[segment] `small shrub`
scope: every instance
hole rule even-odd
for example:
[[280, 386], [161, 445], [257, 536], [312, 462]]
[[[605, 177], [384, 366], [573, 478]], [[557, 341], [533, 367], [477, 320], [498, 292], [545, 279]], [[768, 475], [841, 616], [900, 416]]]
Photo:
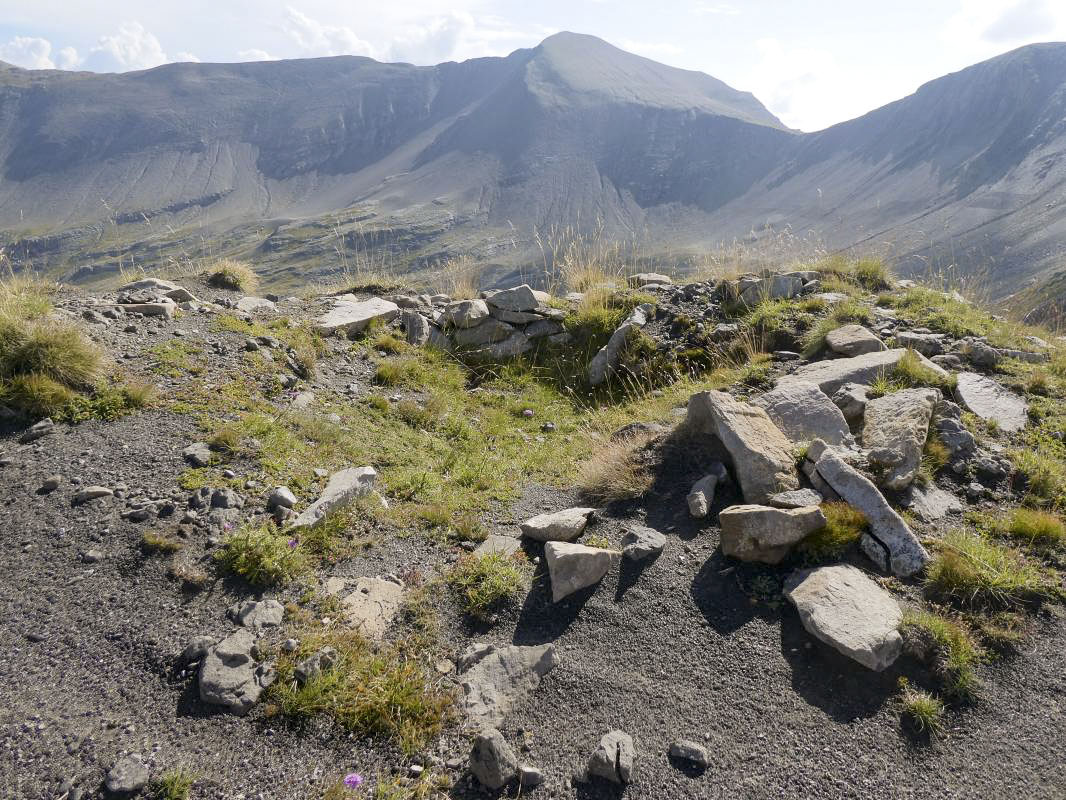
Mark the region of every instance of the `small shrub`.
[[461, 514], [451, 522], [451, 531], [454, 538], [459, 541], [470, 542], [482, 542], [488, 538], [488, 532], [481, 523], [480, 519], [476, 513], [468, 511]]
[[0, 378], [9, 379], [17, 376], [34, 374], [45, 376], [71, 389], [90, 390], [102, 378], [102, 359], [99, 350], [74, 326], [53, 321], [29, 322], [12, 318], [0, 318]]
[[207, 278], [207, 282], [210, 286], [221, 289], [249, 293], [253, 292], [258, 288], [259, 279], [255, 272], [246, 263], [230, 259], [223, 259], [216, 264], [214, 269]]
[[918, 478], [926, 485], [931, 484], [935, 477], [950, 461], [950, 451], [943, 443], [934, 429], [930, 426], [923, 450]]
[[508, 556], [498, 553], [464, 556], [448, 574], [448, 583], [459, 594], [464, 611], [477, 619], [485, 619], [503, 604], [520, 593], [525, 585], [525, 575], [521, 566], [525, 560], [523, 555]]
[[1038, 600], [1050, 596], [1052, 592], [1045, 573], [1027, 561], [1021, 553], [993, 542], [981, 535], [956, 529], [946, 534], [937, 552], [927, 568], [927, 587], [935, 594], [969, 606], [1005, 606]]
[[388, 399], [380, 395], [374, 394], [372, 395], [368, 395], [365, 399], [366, 403], [372, 408], [380, 412], [386, 412], [389, 410], [390, 406]]
[[190, 771], [180, 767], [166, 772], [151, 783], [151, 795], [156, 800], [188, 800], [192, 788], [197, 777]]
[[[300, 649], [279, 656], [277, 664], [278, 678], [270, 688], [268, 712], [300, 720], [322, 714], [331, 717], [344, 728], [362, 736], [383, 738], [396, 742], [407, 754], [418, 751], [435, 738], [452, 719], [454, 699], [451, 693], [439, 683], [428, 683], [419, 658], [414, 658], [399, 644], [374, 648], [356, 632], [339, 631], [309, 632], [300, 636]], [[318, 650], [328, 646], [338, 651], [334, 665], [301, 685], [294, 679], [295, 666]]]
[[583, 495], [594, 502], [603, 503], [634, 499], [645, 495], [654, 482], [654, 477], [641, 458], [641, 451], [650, 441], [649, 437], [633, 437], [618, 442], [610, 441], [602, 445], [594, 455], [579, 466], [578, 483]]
[[149, 553], [172, 553], [178, 551], [184, 546], [181, 540], [167, 536], [158, 532], [149, 530], [145, 532], [142, 537], [141, 544], [142, 549]]
[[245, 526], [225, 540], [221, 549], [215, 556], [223, 569], [244, 579], [253, 585], [262, 586], [287, 583], [308, 569], [307, 558], [297, 541], [268, 525], [263, 527]]
[[613, 549], [610, 541], [606, 536], [600, 535], [591, 535], [587, 537], [582, 542], [585, 546], [602, 549]]
[[928, 692], [911, 687], [905, 678], [901, 678], [901, 713], [902, 721], [912, 733], [929, 738], [934, 738], [940, 735], [944, 729], [943, 722], [944, 706], [943, 702]]
[[383, 330], [375, 336], [371, 343], [371, 347], [376, 350], [381, 351], [387, 354], [398, 354], [407, 350], [408, 346], [406, 342], [397, 336], [394, 332]]
[[945, 695], [956, 700], [970, 700], [975, 697], [979, 688], [979, 682], [975, 669], [981, 658], [981, 652], [967, 628], [957, 621], [941, 615], [929, 612], [906, 613], [900, 629], [904, 637], [931, 665], [943, 684]]
[[807, 536], [797, 545], [797, 551], [807, 563], [814, 564], [822, 563], [839, 559], [855, 544], [869, 527], [867, 519], [862, 512], [846, 503], [837, 501], [822, 504], [822, 510], [826, 518], [826, 525], [822, 529]]

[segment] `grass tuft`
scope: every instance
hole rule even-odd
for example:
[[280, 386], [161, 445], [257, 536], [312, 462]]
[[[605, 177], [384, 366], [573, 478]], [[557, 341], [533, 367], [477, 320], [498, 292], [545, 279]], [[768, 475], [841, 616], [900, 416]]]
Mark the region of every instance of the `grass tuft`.
[[1045, 572], [1028, 562], [1020, 552], [996, 543], [981, 535], [956, 529], [945, 535], [936, 554], [928, 566], [926, 581], [928, 589], [937, 595], [968, 606], [981, 607], [1006, 607], [1047, 598], [1054, 594]]
[[460, 597], [464, 611], [476, 619], [486, 619], [506, 602], [518, 596], [527, 583], [524, 569], [525, 557], [520, 553], [510, 556], [498, 553], [490, 553], [483, 555], [470, 555], [462, 557], [448, 575], [447, 581]]
[[221, 289], [249, 293], [253, 292], [259, 287], [259, 278], [249, 265], [240, 261], [229, 259], [220, 259], [206, 279], [210, 286]]
[[959, 622], [939, 614], [925, 611], [905, 614], [900, 630], [905, 639], [909, 641], [931, 665], [943, 684], [944, 693], [950, 698], [958, 700], [972, 700], [978, 692], [979, 682], [975, 668], [983, 656], [969, 630]]
[[1057, 514], [1030, 508], [1018, 507], [1007, 516], [996, 523], [995, 528], [1011, 538], [1035, 549], [1044, 550], [1059, 550], [1066, 549], [1066, 525]]
[[172, 553], [181, 549], [185, 545], [181, 540], [167, 536], [156, 531], [149, 530], [142, 535], [141, 546], [144, 551], [150, 553]]
[[869, 526], [864, 514], [845, 502], [825, 502], [821, 507], [827, 522], [824, 528], [805, 537], [797, 546], [797, 551], [807, 564], [818, 564], [838, 560], [856, 543]]
[[151, 797], [155, 800], [188, 800], [193, 786], [196, 780], [196, 775], [182, 766], [168, 771], [150, 783]]
[[942, 701], [928, 692], [913, 688], [904, 678], [900, 678], [901, 692], [901, 715], [902, 721], [912, 733], [932, 739], [942, 734], [944, 730], [943, 720], [944, 706]]
[[246, 525], [225, 540], [221, 549], [215, 556], [222, 568], [256, 586], [264, 586], [287, 583], [308, 569], [307, 556], [296, 541], [268, 524], [261, 526]]
[[642, 452], [652, 437], [636, 436], [617, 441], [609, 441], [604, 444], [579, 467], [578, 484], [583, 495], [591, 501], [601, 504], [638, 498], [646, 494], [654, 483], [654, 477], [642, 459]]

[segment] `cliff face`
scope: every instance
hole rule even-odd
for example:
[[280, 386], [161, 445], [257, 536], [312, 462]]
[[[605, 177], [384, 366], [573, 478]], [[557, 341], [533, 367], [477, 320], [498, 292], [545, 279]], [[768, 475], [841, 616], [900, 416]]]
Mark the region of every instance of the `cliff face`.
[[[557, 226], [644, 239], [651, 249], [696, 249], [771, 226], [813, 231], [832, 248], [890, 243], [905, 270], [941, 265], [944, 251], [1006, 285], [1055, 262], [1066, 232], [1060, 197], [1066, 175], [1066, 45], [1033, 45], [931, 82], [910, 97], [814, 135], [789, 131], [753, 97], [704, 74], [670, 68], [619, 50], [593, 37], [561, 34], [511, 56], [421, 67], [350, 57], [244, 64], [174, 64], [144, 72], [110, 75], [0, 68], [0, 227], [9, 255], [55, 268], [114, 261], [128, 253], [149, 259], [196, 237], [271, 254], [277, 269], [307, 267], [283, 242], [307, 243], [290, 228], [361, 220], [401, 242], [393, 246], [416, 260], [466, 248], [495, 259], [505, 239], [516, 261], [530, 251], [534, 231]], [[263, 233], [233, 232], [260, 225]]]

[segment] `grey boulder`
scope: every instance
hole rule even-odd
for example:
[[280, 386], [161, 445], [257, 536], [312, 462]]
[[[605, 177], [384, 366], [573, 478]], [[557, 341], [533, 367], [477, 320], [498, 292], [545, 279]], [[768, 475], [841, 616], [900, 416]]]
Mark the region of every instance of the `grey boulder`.
[[543, 677], [561, 662], [555, 645], [498, 647], [494, 645], [472, 644], [457, 662], [461, 673], [460, 684], [464, 694], [463, 707], [470, 721], [475, 725], [498, 727], [514, 707], [530, 695], [539, 685]]
[[826, 336], [826, 345], [834, 352], [844, 356], [851, 357], [884, 350], [885, 346], [879, 338], [866, 328], [858, 324], [847, 324], [830, 331]]
[[372, 491], [377, 474], [373, 467], [346, 468], [331, 475], [320, 497], [292, 521], [292, 528], [316, 526], [329, 514], [346, 506]]
[[852, 438], [847, 421], [839, 408], [815, 384], [799, 381], [783, 380], [772, 390], [753, 400], [753, 404], [764, 409], [777, 427], [794, 443], [806, 442], [819, 438], [830, 444], [838, 445], [852, 443]]
[[586, 528], [590, 515], [596, 510], [589, 507], [576, 507], [554, 512], [541, 514], [526, 520], [519, 525], [523, 536], [542, 542], [557, 541], [571, 542], [577, 539]]
[[827, 520], [818, 506], [784, 509], [755, 505], [738, 505], [723, 509], [719, 516], [721, 531], [721, 547], [724, 554], [745, 561], [755, 561], [771, 564], [780, 563], [795, 543], [825, 526]]
[[633, 561], [641, 561], [655, 557], [662, 553], [666, 543], [666, 537], [660, 532], [648, 527], [631, 524], [622, 538], [621, 542], [623, 557]]
[[499, 730], [490, 726], [481, 730], [475, 737], [470, 756], [470, 771], [481, 784], [492, 790], [502, 789], [518, 774], [518, 761], [516, 755]]
[[545, 557], [551, 581], [553, 602], [557, 602], [578, 591], [598, 583], [619, 560], [622, 554], [618, 551], [552, 540], [545, 545]]
[[271, 666], [257, 665], [252, 654], [255, 644], [255, 636], [246, 629], [241, 629], [227, 637], [208, 650], [202, 660], [199, 675], [200, 698], [203, 702], [220, 705], [239, 715], [247, 713], [258, 699], [264, 689], [274, 681], [275, 674]]
[[636, 756], [632, 738], [621, 730], [612, 730], [604, 735], [589, 760], [587, 771], [590, 777], [600, 777], [617, 784], [627, 784], [632, 781]]
[[131, 794], [138, 791], [148, 784], [149, 778], [149, 773], [147, 768], [139, 757], [132, 755], [127, 755], [116, 762], [107, 773], [105, 780], [105, 785], [108, 791], [114, 794]]

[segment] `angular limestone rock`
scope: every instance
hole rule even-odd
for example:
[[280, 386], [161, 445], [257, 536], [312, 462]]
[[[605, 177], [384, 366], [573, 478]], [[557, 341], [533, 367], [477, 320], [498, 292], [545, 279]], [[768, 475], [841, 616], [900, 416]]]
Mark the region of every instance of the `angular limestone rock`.
[[850, 444], [853, 439], [843, 413], [815, 384], [793, 380], [781, 382], [772, 390], [753, 400], [752, 404], [764, 409], [777, 427], [794, 443], [806, 442], [819, 438], [830, 444]]
[[[848, 358], [834, 359], [813, 363], [799, 368], [786, 379], [815, 383], [828, 396], [832, 397], [838, 389], [847, 383], [869, 385], [881, 375], [889, 375], [895, 367], [908, 351], [902, 347]], [[943, 369], [919, 354], [917, 354], [922, 364], [939, 376], [947, 378], [948, 374]]]
[[553, 602], [558, 602], [573, 593], [598, 583], [614, 565], [618, 563], [622, 553], [617, 551], [552, 540], [545, 545], [545, 557], [552, 585]]
[[895, 512], [875, 485], [821, 441], [815, 441], [809, 449], [807, 458], [814, 462], [817, 473], [846, 502], [863, 512], [870, 525], [870, 532], [863, 535], [859, 545], [864, 553], [882, 569], [901, 577], [908, 577], [922, 570], [929, 559], [929, 555], [899, 514]]
[[[367, 638], [376, 640], [383, 637], [389, 625], [399, 611], [404, 599], [404, 588], [393, 581], [370, 577], [361, 577], [356, 580], [355, 590], [342, 598], [341, 605], [347, 622]], [[327, 585], [327, 591], [337, 585]]]
[[498, 729], [490, 727], [479, 731], [474, 740], [470, 757], [470, 771], [483, 786], [493, 790], [502, 789], [518, 774], [518, 761], [516, 755]]
[[724, 554], [746, 561], [755, 561], [772, 564], [780, 563], [795, 543], [825, 526], [827, 520], [818, 506], [785, 509], [756, 505], [736, 505], [722, 510], [719, 515], [721, 530], [721, 546]]
[[460, 683], [464, 693], [464, 709], [471, 723], [478, 726], [500, 727], [511, 709], [536, 689], [543, 677], [560, 663], [560, 657], [554, 644], [527, 647], [519, 646], [498, 647], [494, 645], [474, 644], [463, 654], [458, 663], [461, 674]]
[[839, 564], [794, 572], [785, 583], [785, 597], [795, 605], [805, 629], [817, 638], [847, 656], [875, 671], [882, 671], [896, 660], [902, 649], [902, 640], [898, 630], [903, 613], [893, 597], [855, 566]]
[[490, 316], [488, 307], [485, 301], [479, 299], [475, 300], [464, 300], [448, 304], [443, 315], [458, 329], [475, 327]]
[[642, 304], [635, 308], [628, 318], [613, 332], [607, 344], [600, 349], [590, 362], [588, 368], [588, 378], [590, 385], [596, 386], [604, 382], [612, 372], [621, 354], [631, 330], [643, 328], [654, 315], [655, 307], [650, 304]]
[[516, 287], [486, 293], [485, 298], [488, 305], [507, 311], [516, 312], [527, 312], [536, 309], [540, 303], [533, 290], [528, 285], [524, 284]]
[[799, 488], [791, 444], [762, 409], [736, 400], [722, 392], [710, 391], [693, 394], [688, 403], [687, 422], [694, 430], [715, 435], [723, 444], [730, 455], [736, 477], [745, 500], [750, 503], [764, 503], [777, 492]]
[[209, 649], [202, 659], [199, 674], [199, 689], [202, 702], [224, 706], [234, 713], [241, 715], [246, 714], [258, 699], [264, 689], [274, 681], [275, 673], [270, 667], [257, 665], [252, 655], [255, 644], [255, 637], [248, 629], [241, 629], [227, 637]]
[[830, 331], [826, 336], [826, 344], [833, 352], [850, 357], [886, 350], [885, 346], [878, 337], [862, 325], [854, 324], [848, 324]]
[[891, 393], [867, 402], [864, 415], [863, 444], [870, 451], [870, 463], [882, 469], [877, 482], [888, 489], [901, 490], [910, 484], [918, 474], [929, 425], [936, 405], [940, 398], [940, 392], [935, 389], [915, 388]]
[[395, 303], [376, 297], [360, 302], [355, 295], [347, 294], [336, 297], [331, 310], [316, 320], [315, 329], [322, 334], [343, 333], [358, 333], [364, 331], [374, 320], [390, 321], [399, 314], [399, 308]]
[[321, 496], [292, 522], [293, 528], [313, 526], [321, 522], [329, 513], [348, 505], [358, 498], [369, 493], [373, 488], [377, 473], [371, 466], [355, 468], [347, 468], [331, 475]]
[[612, 730], [602, 737], [598, 746], [590, 758], [587, 769], [588, 775], [606, 779], [617, 784], [627, 784], [632, 781], [636, 755], [632, 738], [621, 730]]
[[556, 541], [571, 542], [577, 539], [585, 529], [591, 515], [596, 509], [585, 507], [576, 507], [554, 512], [537, 515], [521, 523], [520, 528], [524, 536], [541, 542]]
[[957, 375], [958, 382], [955, 393], [964, 407], [983, 419], [996, 421], [1002, 431], [1015, 432], [1024, 428], [1027, 422], [1027, 403], [994, 380], [973, 372], [962, 372]]

